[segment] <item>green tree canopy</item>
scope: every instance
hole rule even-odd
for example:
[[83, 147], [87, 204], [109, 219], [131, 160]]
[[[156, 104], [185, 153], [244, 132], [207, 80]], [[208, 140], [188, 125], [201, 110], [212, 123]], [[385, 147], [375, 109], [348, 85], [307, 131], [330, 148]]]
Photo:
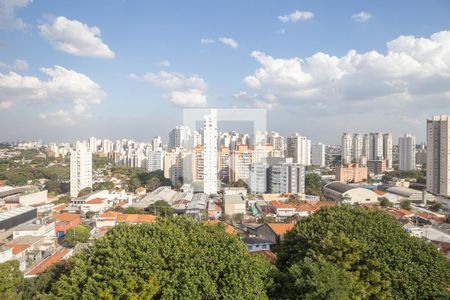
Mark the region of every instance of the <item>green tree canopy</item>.
[[380, 198], [380, 205], [384, 207], [392, 207], [393, 205], [394, 204], [385, 197], [381, 197], [383, 198]]
[[[446, 290], [450, 284], [450, 261], [440, 253], [434, 245], [409, 235], [394, 218], [378, 211], [361, 208], [352, 208], [348, 206], [323, 208], [312, 216], [300, 220], [292, 231], [288, 232], [280, 246], [278, 256], [278, 266], [284, 280], [276, 282], [273, 294], [274, 298], [289, 299], [308, 298], [329, 299], [327, 295], [346, 295], [330, 299], [441, 299], [450, 296]], [[297, 294], [293, 295], [287, 291], [293, 283]], [[323, 270], [331, 275], [326, 277], [320, 275]], [[331, 291], [325, 286], [334, 287]]]
[[150, 213], [159, 216], [167, 216], [165, 217], [171, 216], [174, 214], [174, 210], [171, 206], [170, 204], [163, 200], [159, 200], [153, 203], [154, 204], [149, 205], [148, 210]]
[[20, 288], [23, 283], [23, 276], [20, 270], [20, 266], [18, 260], [11, 260], [0, 264], [0, 299], [15, 299], [18, 297], [18, 293]]
[[110, 190], [114, 188], [114, 183], [110, 181], [104, 181], [102, 182], [98, 182], [94, 183], [92, 189], [93, 191], [104, 190]]
[[402, 202], [401, 200], [400, 207], [407, 210], [411, 210], [411, 201], [409, 200], [403, 200]]
[[170, 219], [162, 218], [153, 224], [125, 225], [118, 225], [97, 241], [93, 248], [74, 257], [72, 261], [72, 266], [67, 275], [63, 274], [53, 285], [51, 292], [55, 298], [70, 299], [240, 299], [267, 299], [265, 291], [269, 266], [264, 257], [249, 255], [244, 244], [235, 236], [227, 234], [221, 226], [204, 225], [189, 218], [182, 217]]
[[323, 200], [322, 180], [320, 176], [321, 175], [319, 175], [315, 173], [309, 173], [305, 175], [305, 193], [309, 195], [313, 195], [318, 196]]
[[64, 242], [65, 240], [69, 245], [74, 246], [78, 243], [85, 243], [89, 239], [90, 233], [90, 227], [86, 225], [78, 225], [74, 227], [67, 230], [66, 234], [64, 238]]
[[91, 193], [92, 192], [92, 188], [88, 187], [85, 188], [79, 191], [81, 192], [78, 193], [78, 197], [82, 197], [87, 195]]

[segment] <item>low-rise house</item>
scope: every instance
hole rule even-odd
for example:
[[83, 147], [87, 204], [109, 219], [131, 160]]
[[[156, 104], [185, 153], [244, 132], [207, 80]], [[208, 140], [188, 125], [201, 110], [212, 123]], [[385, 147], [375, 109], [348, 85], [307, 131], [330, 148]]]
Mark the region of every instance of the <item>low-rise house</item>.
[[63, 213], [61, 214], [53, 214], [53, 218], [56, 220], [55, 227], [55, 232], [57, 237], [64, 237], [67, 231], [68, 230], [80, 224], [81, 220], [80, 215], [76, 214], [67, 213]]
[[94, 198], [96, 199], [92, 199], [85, 202], [80, 206], [81, 212], [85, 213], [90, 212], [92, 212], [97, 213], [106, 211], [109, 207], [109, 205], [107, 199], [101, 198]]
[[272, 242], [264, 239], [253, 237], [245, 237], [241, 239], [245, 244], [246, 245], [249, 252], [263, 251], [270, 250], [271, 245], [275, 243]]
[[140, 195], [145, 195], [146, 193], [146, 189], [144, 187], [140, 187], [135, 190], [135, 194]]
[[210, 220], [206, 222], [206, 224], [217, 225], [217, 224], [221, 224], [225, 226], [225, 232], [231, 234], [237, 234], [237, 232], [235, 228], [229, 224], [227, 224], [218, 220]]
[[295, 224], [291, 223], [267, 223], [260, 226], [256, 229], [257, 236], [263, 239], [271, 242], [275, 244], [279, 243], [283, 238], [286, 233], [294, 228]]
[[96, 228], [100, 229], [105, 228], [110, 228], [123, 223], [129, 224], [148, 223], [152, 223], [156, 221], [156, 216], [147, 214], [125, 214], [118, 212], [112, 211], [108, 211], [99, 215], [96, 219]]
[[283, 203], [279, 201], [275, 200], [277, 201], [272, 201], [271, 200], [270, 205], [276, 215], [276, 220], [277, 222], [281, 222], [285, 221], [289, 218], [293, 217], [296, 213], [296, 206], [290, 203]]
[[296, 206], [296, 212], [298, 216], [302, 217], [306, 217], [319, 210], [323, 207], [327, 207], [334, 206], [337, 204], [333, 201], [307, 201]]
[[32, 223], [22, 224], [14, 228], [13, 235], [13, 239], [15, 239], [21, 236], [39, 236], [54, 237], [55, 235], [55, 222], [52, 222], [48, 224], [34, 224]]
[[224, 214], [227, 215], [231, 216], [237, 214], [245, 214], [246, 212], [246, 202], [242, 196], [234, 195], [225, 195], [223, 199], [224, 199]]
[[400, 208], [389, 208], [385, 210], [385, 214], [386, 213], [392, 216], [398, 220], [400, 220], [413, 217], [414, 215], [414, 213], [408, 210]]
[[35, 266], [25, 273], [24, 276], [26, 278], [34, 277], [45, 271], [47, 268], [56, 263], [62, 260], [68, 259], [72, 254], [74, 249], [62, 248], [46, 258], [40, 262]]

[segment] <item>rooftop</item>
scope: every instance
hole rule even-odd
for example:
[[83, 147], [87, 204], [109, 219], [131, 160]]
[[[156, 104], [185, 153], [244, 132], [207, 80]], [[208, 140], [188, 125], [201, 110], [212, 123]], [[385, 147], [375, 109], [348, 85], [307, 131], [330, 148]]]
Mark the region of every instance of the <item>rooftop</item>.
[[353, 189], [353, 187], [347, 184], [341, 182], [335, 181], [336, 182], [332, 182], [326, 185], [325, 186], [325, 187], [333, 190], [342, 194], [352, 189]]
[[80, 219], [80, 215], [78, 214], [66, 213], [63, 213], [59, 214], [53, 214], [53, 216], [57, 221], [62, 222], [70, 222], [78, 219], [78, 220]]
[[0, 221], [6, 220], [10, 218], [35, 210], [37, 213], [37, 209], [33, 207], [26, 207], [26, 206], [24, 207], [14, 208], [6, 212], [0, 214]]
[[267, 223], [267, 227], [268, 225], [274, 233], [278, 235], [283, 235], [287, 232], [294, 228], [295, 224], [291, 223]]

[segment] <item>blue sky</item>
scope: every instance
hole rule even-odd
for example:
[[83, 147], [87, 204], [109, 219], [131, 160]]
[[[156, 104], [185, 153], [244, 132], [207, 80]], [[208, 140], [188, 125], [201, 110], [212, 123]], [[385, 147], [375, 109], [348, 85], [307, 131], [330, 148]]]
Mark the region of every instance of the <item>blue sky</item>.
[[[157, 1], [76, 1], [0, 0], [0, 140], [41, 139], [48, 141], [67, 141], [92, 135], [111, 138], [128, 137], [146, 141], [155, 135], [166, 136], [169, 129], [182, 122], [182, 107], [263, 107], [268, 109], [268, 128], [286, 134], [300, 132], [315, 141], [338, 143], [341, 132], [391, 131], [396, 136], [408, 132], [417, 135], [419, 142], [424, 139], [425, 119], [433, 114], [450, 113], [450, 1], [445, 1]], [[86, 35], [96, 39], [86, 51]], [[232, 39], [237, 44], [220, 42], [221, 38]], [[386, 44], [395, 41], [389, 51]], [[56, 77], [57, 83], [47, 82]], [[50, 69], [43, 73], [41, 67]], [[405, 40], [399, 36], [411, 36]]]

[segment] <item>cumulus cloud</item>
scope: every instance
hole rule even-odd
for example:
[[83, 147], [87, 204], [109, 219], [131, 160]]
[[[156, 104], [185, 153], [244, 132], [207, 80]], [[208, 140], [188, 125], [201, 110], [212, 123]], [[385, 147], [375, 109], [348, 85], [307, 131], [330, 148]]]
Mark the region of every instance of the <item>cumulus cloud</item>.
[[[385, 54], [373, 51], [361, 53], [351, 49], [346, 55], [339, 57], [319, 52], [305, 59], [297, 57], [289, 58], [275, 58], [265, 53], [258, 51], [251, 52], [251, 56], [257, 60], [261, 66], [252, 74], [243, 79], [247, 87], [260, 95], [258, 99], [267, 103], [272, 107], [274, 103], [299, 104], [310, 104], [315, 105], [319, 102], [321, 107], [339, 107], [343, 109], [353, 106], [362, 104], [373, 105], [382, 104], [392, 107], [396, 105], [399, 109], [406, 104], [420, 101], [428, 97], [450, 100], [450, 31], [444, 31], [433, 34], [428, 38], [419, 38], [412, 36], [401, 36], [387, 43], [387, 50]], [[271, 101], [265, 101], [261, 95], [271, 95]]]
[[9, 64], [0, 62], [0, 69], [15, 70], [19, 71], [23, 71], [28, 69], [28, 64], [26, 60], [18, 59], [16, 59], [13, 64]]
[[202, 38], [200, 41], [201, 44], [210, 44], [215, 43], [215, 40], [210, 38]]
[[76, 20], [70, 20], [63, 16], [61, 16], [54, 18], [48, 23], [39, 26], [40, 34], [48, 40], [49, 40], [53, 47], [58, 50], [74, 55], [79, 56], [106, 58], [115, 58], [115, 53], [101, 40], [101, 32], [99, 28], [95, 26], [89, 27], [88, 25]]
[[14, 30], [12, 29], [24, 30], [27, 26], [22, 19], [16, 17], [14, 12], [18, 9], [23, 8], [27, 6], [33, 2], [33, 0], [0, 0], [0, 29], [5, 30]]
[[[225, 45], [229, 46], [233, 48], [237, 48], [239, 45], [233, 38], [229, 37], [221, 37], [217, 39], [217, 42], [219, 42]], [[216, 43], [216, 41], [215, 39], [207, 38], [202, 38], [200, 41], [201, 44], [211, 44]]]
[[308, 20], [313, 18], [315, 14], [310, 11], [301, 11], [297, 10], [292, 13], [285, 15], [278, 16], [278, 18], [281, 22], [285, 23], [290, 22], [297, 22], [301, 20]]
[[229, 46], [233, 48], [237, 48], [238, 47], [238, 43], [233, 39], [229, 37], [222, 37], [218, 39], [220, 40], [219, 41], [223, 44]]
[[182, 74], [174, 72], [167, 72], [161, 71], [157, 73], [146, 73], [141, 76], [138, 76], [134, 74], [130, 74], [130, 79], [141, 80], [148, 82], [154, 86], [163, 89], [166, 93], [167, 98], [176, 105], [184, 107], [203, 107], [207, 105], [206, 93], [207, 87], [206, 81], [197, 75], [186, 76]]
[[356, 22], [365, 22], [371, 19], [372, 15], [370, 13], [364, 12], [359, 12], [361, 13], [354, 14], [350, 17]]
[[[87, 115], [90, 105], [99, 104], [106, 95], [100, 86], [85, 75], [72, 70], [59, 66], [55, 66], [52, 68], [42, 68], [41, 72], [49, 78], [45, 80], [32, 76], [24, 76], [12, 71], [6, 74], [0, 73], [0, 104], [4, 108], [8, 108], [13, 105], [21, 103], [28, 104], [43, 104], [65, 102], [69, 102], [72, 106], [72, 113], [77, 116]], [[50, 117], [55, 115], [49, 114], [43, 115]], [[61, 111], [57, 114], [61, 115]]]

